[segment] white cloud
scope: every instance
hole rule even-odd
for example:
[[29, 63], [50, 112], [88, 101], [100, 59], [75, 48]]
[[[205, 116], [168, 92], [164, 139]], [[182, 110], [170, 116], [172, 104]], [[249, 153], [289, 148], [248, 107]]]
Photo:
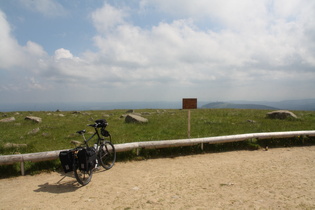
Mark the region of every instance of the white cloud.
[[110, 29], [120, 24], [122, 24], [126, 21], [124, 19], [127, 15], [124, 11], [123, 9], [118, 9], [108, 4], [104, 4], [104, 6], [102, 8], [98, 9], [91, 14], [91, 17], [96, 28], [100, 33], [105, 33]]
[[53, 0], [41, 0], [37, 1], [27, 0], [20, 0], [20, 3], [26, 8], [29, 10], [37, 12], [45, 16], [50, 17], [64, 16], [67, 13], [63, 6], [59, 3]]
[[43, 57], [47, 56], [47, 54], [41, 45], [38, 44], [31, 41], [28, 41], [25, 47], [24, 46], [24, 51], [28, 54], [33, 57]]
[[[187, 1], [158, 1], [142, 2], [143, 7], [157, 6], [163, 12], [173, 16], [173, 21], [161, 22], [157, 25], [144, 29], [122, 20], [110, 31], [99, 30], [99, 34], [93, 38], [100, 51], [91, 56], [111, 66], [109, 71], [116, 72], [115, 76], [128, 81], [149, 81], [153, 84], [162, 83], [197, 86], [201, 84], [220, 82], [233, 84], [242, 83], [244, 87], [251, 89], [254, 84], [262, 87], [270, 81], [283, 81], [298, 77], [308, 81], [315, 79], [314, 68], [314, 39], [309, 36], [314, 30], [313, 20], [308, 18], [315, 10], [312, 3], [294, 1], [293, 6], [279, 11], [278, 5], [272, 1], [199, 1], [195, 2]], [[202, 19], [207, 18], [220, 24], [219, 28], [213, 29], [199, 25]], [[120, 14], [119, 18], [129, 16]], [[98, 27], [98, 22], [93, 23]], [[179, 16], [183, 19], [175, 19]], [[302, 16], [300, 11], [305, 12]], [[304, 71], [313, 73], [303, 73]]]
[[0, 69], [9, 69], [19, 67], [24, 67], [33, 68], [38, 59], [46, 57], [47, 53], [44, 51], [43, 47], [31, 41], [27, 41], [26, 46], [21, 46], [13, 36], [11, 33], [11, 28], [8, 22], [7, 22], [5, 14], [0, 10], [0, 28], [2, 29], [0, 32]]
[[0, 68], [9, 68], [9, 67], [18, 65], [20, 56], [21, 55], [20, 48], [17, 42], [12, 36], [11, 32], [11, 28], [9, 24], [6, 19], [6, 15], [0, 10], [0, 29], [1, 27], [0, 34]]
[[[135, 11], [127, 8], [117, 8], [109, 4], [105, 4], [100, 8], [91, 13], [90, 17], [97, 32], [93, 38], [97, 50], [84, 52], [75, 57], [69, 49], [62, 48], [56, 49], [52, 56], [47, 55], [42, 46], [29, 40], [25, 46], [20, 46], [11, 33], [10, 26], [4, 14], [0, 12], [0, 44], [5, 47], [0, 48], [0, 69], [10, 70], [17, 67], [23, 69], [30, 81], [24, 85], [33, 90], [61, 89], [65, 86], [68, 91], [82, 89], [92, 93], [101, 91], [105, 89], [117, 98], [129, 96], [136, 92], [138, 97], [161, 96], [160, 100], [178, 97], [183, 97], [187, 94], [193, 97], [199, 97], [206, 98], [210, 96], [218, 98], [239, 99], [249, 97], [255, 99], [274, 94], [271, 90], [276, 89], [282, 90], [278, 95], [288, 96], [291, 91], [296, 90], [297, 86], [293, 85], [286, 87], [289, 82], [299, 81], [301, 92], [309, 91], [309, 87], [315, 87], [311, 81], [315, 80], [315, 26], [312, 14], [315, 12], [314, 4], [307, 1], [287, 1], [291, 6], [280, 7], [277, 1], [262, 0], [253, 2], [244, 0], [238, 1], [184, 1], [146, 1], [142, 0], [141, 4], [143, 8], [156, 8], [162, 15], [166, 14], [167, 19], [160, 19], [158, 23], [145, 28], [130, 19]], [[13, 88], [11, 84], [3, 84], [1, 89]]]
[[[300, 24], [291, 21], [287, 22], [275, 19], [270, 25], [270, 18], [262, 19], [269, 15], [265, 13], [273, 6], [262, 1], [254, 5], [245, 1], [235, 5], [232, 1], [229, 9], [225, 11], [222, 3], [217, 15], [226, 22], [221, 31], [201, 30], [192, 18], [177, 20], [169, 23], [161, 22], [157, 25], [145, 29], [127, 22], [124, 18], [129, 17], [127, 10], [117, 9], [107, 4], [93, 13], [92, 20], [99, 33], [93, 38], [99, 51], [85, 53], [81, 58], [83, 62], [72, 72], [83, 76], [87, 71], [91, 74], [85, 74], [88, 79], [127, 86], [139, 82], [149, 85], [165, 84], [194, 85], [211, 81], [238, 81], [242, 82], [262, 79], [267, 80], [291, 78], [299, 72], [296, 68], [306, 65], [312, 65], [314, 57], [305, 44], [301, 45], [301, 40], [304, 34]], [[252, 24], [242, 23], [242, 21], [252, 18], [257, 18]], [[234, 8], [236, 12], [232, 17], [224, 18]], [[233, 23], [244, 26], [238, 29], [228, 26]], [[185, 1], [181, 6], [185, 5], [189, 8], [196, 6]], [[64, 74], [69, 74], [71, 67], [64, 68]], [[256, 8], [250, 14], [246, 13], [251, 7]], [[257, 17], [253, 16], [258, 10], [262, 10]], [[253, 23], [261, 23], [258, 27]], [[206, 15], [211, 15], [208, 10]], [[256, 79], [259, 74], [260, 79]]]
[[189, 0], [175, 0], [171, 1], [163, 0], [142, 0], [141, 3], [142, 8], [150, 7], [157, 8], [157, 10], [174, 17], [175, 19], [179, 17], [181, 18], [185, 18], [189, 17], [194, 18], [194, 21], [206, 18], [210, 21], [215, 21], [221, 24], [229, 25], [229, 27], [237, 28], [238, 27], [245, 24], [248, 24], [249, 20], [254, 21], [258, 18], [265, 17], [266, 13], [265, 5], [270, 1], [268, 0], [253, 1], [249, 0], [241, 0], [237, 1], [231, 0], [199, 0], [193, 2]]
[[32, 78], [26, 78], [26, 79], [28, 82], [28, 88], [32, 90], [33, 89], [45, 90], [46, 88], [41, 85], [34, 77], [30, 77]]
[[65, 59], [72, 59], [73, 57], [72, 53], [70, 51], [63, 48], [61, 48], [55, 51], [55, 56], [54, 56], [56, 60]]

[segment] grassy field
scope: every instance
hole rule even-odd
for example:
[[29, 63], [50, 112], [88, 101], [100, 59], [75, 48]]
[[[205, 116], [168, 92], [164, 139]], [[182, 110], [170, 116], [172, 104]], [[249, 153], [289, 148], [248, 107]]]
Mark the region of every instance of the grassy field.
[[[183, 139], [187, 138], [187, 110], [166, 110], [146, 109], [144, 110], [135, 110], [136, 113], [141, 113], [143, 117], [147, 118], [150, 122], [143, 124], [125, 123], [123, 115], [126, 115], [126, 110], [91, 111], [71, 112], [12, 112], [0, 113], [0, 119], [14, 117], [16, 120], [12, 122], [0, 122], [0, 155], [5, 155], [21, 153], [29, 153], [72, 148], [71, 140], [82, 141], [82, 137], [75, 133], [76, 131], [85, 129], [89, 132], [93, 132], [93, 128], [86, 125], [93, 123], [93, 119], [106, 119], [110, 125], [106, 129], [111, 133], [114, 144], [142, 141], [178, 139]], [[293, 111], [298, 117], [298, 119], [275, 120], [266, 118], [267, 110], [218, 109], [197, 109], [191, 111], [191, 138], [229, 135], [234, 134], [285, 131], [315, 130], [315, 111]], [[26, 116], [34, 116], [43, 118], [41, 123], [33, 122], [25, 119]], [[26, 147], [9, 147], [8, 144], [26, 144]], [[225, 144], [229, 147], [233, 147], [242, 146], [242, 142], [237, 144]], [[255, 140], [250, 140], [249, 144], [264, 144]], [[38, 132], [34, 134], [30, 131], [40, 128]], [[299, 138], [293, 141], [299, 141]]]

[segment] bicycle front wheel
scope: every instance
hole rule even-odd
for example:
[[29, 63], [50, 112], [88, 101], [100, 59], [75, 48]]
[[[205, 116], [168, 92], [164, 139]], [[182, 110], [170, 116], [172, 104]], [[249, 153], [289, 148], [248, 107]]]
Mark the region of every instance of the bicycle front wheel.
[[79, 166], [76, 163], [74, 166], [74, 174], [76, 179], [80, 184], [84, 186], [88, 184], [91, 181], [93, 173], [93, 169], [87, 170], [89, 171], [80, 170]]
[[114, 164], [116, 160], [116, 152], [113, 144], [109, 141], [105, 141], [104, 144], [101, 145], [99, 151], [99, 159], [102, 166], [103, 167], [107, 170], [108, 170], [113, 167]]

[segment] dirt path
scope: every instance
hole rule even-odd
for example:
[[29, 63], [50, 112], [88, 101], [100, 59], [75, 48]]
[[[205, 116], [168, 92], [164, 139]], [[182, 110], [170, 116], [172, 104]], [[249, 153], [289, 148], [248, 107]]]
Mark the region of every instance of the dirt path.
[[84, 187], [80, 187], [72, 176], [65, 177], [58, 173], [42, 174], [34, 176], [27, 176], [0, 180], [0, 209], [131, 209], [260, 209], [315, 209], [315, 146], [303, 147], [272, 149], [268, 151], [240, 151], [208, 154], [122, 163], [118, 163], [109, 171], [100, 170], [94, 173], [91, 183]]

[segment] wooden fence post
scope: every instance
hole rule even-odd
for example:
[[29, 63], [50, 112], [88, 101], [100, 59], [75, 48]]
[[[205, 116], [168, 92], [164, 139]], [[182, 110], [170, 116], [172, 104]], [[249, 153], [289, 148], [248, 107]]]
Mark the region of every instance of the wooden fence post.
[[24, 162], [22, 161], [20, 165], [21, 169], [21, 175], [24, 176], [25, 175], [25, 171]]
[[190, 138], [191, 128], [190, 124], [191, 118], [190, 108], [188, 111], [188, 138]]

